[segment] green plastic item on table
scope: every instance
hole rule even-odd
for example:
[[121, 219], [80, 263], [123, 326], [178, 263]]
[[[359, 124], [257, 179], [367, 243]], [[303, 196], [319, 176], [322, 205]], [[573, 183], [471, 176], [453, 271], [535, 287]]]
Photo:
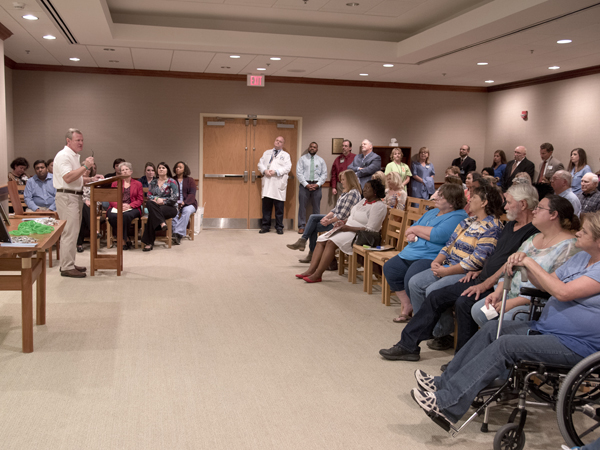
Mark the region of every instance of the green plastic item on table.
[[12, 231], [11, 230], [9, 234], [13, 236], [25, 236], [37, 234], [48, 234], [54, 231], [54, 227], [47, 225], [42, 224], [33, 220], [20, 223], [17, 230]]

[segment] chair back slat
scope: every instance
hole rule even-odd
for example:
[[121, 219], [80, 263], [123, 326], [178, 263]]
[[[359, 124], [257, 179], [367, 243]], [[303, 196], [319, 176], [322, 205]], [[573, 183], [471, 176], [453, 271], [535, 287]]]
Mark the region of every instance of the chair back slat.
[[405, 210], [408, 211], [417, 212], [417, 214], [420, 210], [423, 199], [419, 198], [411, 197], [407, 197], [407, 200]]
[[398, 249], [401, 250], [409, 243], [406, 238], [405, 234], [407, 229], [420, 219], [422, 216], [422, 214], [417, 213], [410, 211], [406, 211], [404, 219], [404, 229], [402, 237], [402, 244], [401, 248]]

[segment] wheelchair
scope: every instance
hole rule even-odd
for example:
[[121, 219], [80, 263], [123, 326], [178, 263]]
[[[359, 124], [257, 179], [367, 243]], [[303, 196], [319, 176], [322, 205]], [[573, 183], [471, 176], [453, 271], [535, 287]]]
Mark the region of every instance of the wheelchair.
[[[497, 430], [493, 443], [493, 450], [523, 450], [526, 440], [524, 429], [527, 416], [527, 406], [547, 407], [556, 411], [559, 430], [569, 447], [580, 446], [591, 443], [600, 437], [600, 351], [587, 357], [574, 366], [550, 365], [532, 361], [520, 361], [511, 367], [507, 379], [498, 379], [479, 393], [472, 405], [475, 409], [474, 413], [458, 428], [435, 413], [428, 414], [432, 420], [454, 437], [466, 426], [477, 417], [483, 414], [482, 432], [488, 432], [488, 422], [490, 410], [494, 407], [516, 404], [505, 425]], [[530, 297], [532, 306], [528, 314], [530, 320], [537, 320], [545, 302], [550, 295], [537, 289], [521, 288], [521, 295]], [[503, 298], [498, 329], [499, 336], [508, 292], [513, 277], [505, 277]], [[524, 269], [521, 275], [526, 282]]]

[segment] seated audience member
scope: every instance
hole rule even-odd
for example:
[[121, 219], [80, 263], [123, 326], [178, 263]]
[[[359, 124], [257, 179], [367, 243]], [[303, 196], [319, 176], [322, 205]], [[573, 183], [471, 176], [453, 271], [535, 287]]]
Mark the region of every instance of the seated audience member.
[[571, 187], [572, 177], [568, 171], [564, 170], [559, 170], [554, 173], [551, 178], [551, 185], [554, 190], [554, 193], [570, 201], [573, 206], [576, 215], [579, 216], [581, 211], [581, 204], [578, 197], [574, 194]]
[[32, 178], [28, 179], [24, 192], [24, 199], [28, 209], [32, 211], [43, 210], [47, 210], [56, 211], [56, 207], [55, 200], [56, 190], [53, 185], [53, 175], [49, 174], [44, 160], [37, 160], [34, 164], [34, 169], [36, 173]]
[[119, 171], [119, 165], [123, 162], [125, 162], [125, 159], [119, 158], [118, 158], [114, 160], [113, 163], [114, 172], [106, 174], [105, 177], [106, 178], [112, 177], [117, 175]]
[[404, 210], [406, 204], [407, 194], [403, 187], [401, 178], [399, 172], [391, 172], [386, 175], [386, 191], [385, 202], [389, 208], [394, 208]]
[[383, 171], [378, 171], [373, 174], [371, 179], [373, 179], [378, 180], [384, 187], [386, 184], [386, 177]]
[[[82, 216], [79, 233], [77, 241], [77, 252], [82, 253], [84, 250], [83, 245], [85, 237], [90, 234], [90, 222], [91, 218], [90, 203], [91, 188], [84, 185], [82, 189], [83, 191], [83, 201]], [[97, 167], [95, 161], [89, 169], [85, 171], [83, 177], [88, 178], [92, 178], [96, 175]], [[101, 208], [102, 202], [96, 202], [97, 206]], [[97, 233], [97, 237], [100, 237], [100, 233], [98, 229]], [[103, 222], [106, 219], [102, 219]]]
[[25, 172], [29, 167], [29, 163], [24, 157], [19, 157], [11, 162], [10, 166], [12, 171], [8, 173], [8, 181], [15, 181], [19, 185], [26, 185], [28, 178]]
[[[122, 207], [123, 213], [122, 217], [123, 237], [123, 250], [128, 250], [132, 248], [132, 244], [129, 239], [128, 232], [129, 227], [134, 219], [141, 217], [142, 213], [141, 209], [143, 202], [143, 188], [140, 182], [131, 178], [133, 172], [131, 163], [127, 162], [122, 162], [117, 169], [117, 174], [127, 177], [122, 180]], [[116, 202], [110, 202], [107, 214], [107, 218], [112, 228], [114, 236], [117, 232], [117, 223], [118, 217], [117, 208], [118, 206]], [[110, 187], [117, 187], [119, 181], [114, 181]]]
[[47, 169], [50, 174], [53, 174], [53, 164], [54, 158], [51, 158], [46, 161], [46, 163]]
[[[532, 259], [549, 273], [552, 273], [575, 254], [579, 251], [575, 246], [576, 240], [572, 232], [580, 230], [580, 223], [578, 217], [574, 215], [573, 207], [567, 200], [555, 195], [549, 195], [541, 201], [533, 212], [532, 224], [540, 231], [525, 241], [517, 251], [523, 253]], [[504, 319], [513, 321], [513, 317], [520, 320], [528, 320], [528, 313], [530, 300], [520, 296], [520, 287], [534, 287], [529, 281], [521, 282], [521, 273], [517, 272], [512, 281], [511, 288], [508, 294]], [[493, 293], [475, 303], [472, 308], [471, 314], [475, 322], [481, 327], [488, 321], [486, 314], [480, 309], [485, 306], [489, 309], [495, 309], [499, 314], [503, 289], [503, 284], [501, 279], [496, 289]], [[518, 311], [523, 312], [515, 316]]]
[[581, 213], [588, 213], [600, 210], [600, 193], [598, 190], [598, 181], [599, 179], [597, 175], [592, 173], [587, 173], [582, 178], [581, 182], [582, 192], [578, 196], [581, 206]]
[[309, 243], [309, 252], [306, 258], [299, 260], [302, 263], [310, 263], [317, 243], [318, 233], [331, 230], [336, 222], [347, 220], [353, 207], [359, 202], [362, 196], [362, 192], [359, 181], [354, 171], [350, 170], [345, 170], [340, 175], [340, 182], [343, 187], [343, 193], [339, 198], [334, 208], [326, 215], [311, 215], [308, 220], [303, 235], [296, 243], [287, 245], [289, 249], [304, 251], [308, 239]]
[[463, 208], [466, 203], [462, 187], [452, 184], [444, 184], [439, 189], [438, 195], [435, 201], [435, 208], [426, 212], [420, 219], [407, 229], [405, 233], [408, 243], [400, 253], [386, 262], [383, 267], [383, 273], [390, 287], [391, 291], [395, 293], [401, 304], [401, 315], [393, 320], [398, 323], [409, 321], [412, 314], [413, 309], [405, 289], [408, 284], [407, 272], [411, 265], [420, 259], [428, 259], [432, 260], [437, 256], [448, 240], [459, 223], [468, 217]]
[[507, 159], [504, 150], [495, 150], [493, 158], [493, 163], [491, 167], [495, 173], [489, 175], [493, 175], [498, 180], [497, 185], [502, 187], [502, 181], [506, 167], [507, 163]]
[[[445, 178], [445, 183], [443, 184], [455, 184], [462, 187], [464, 192], [466, 188], [461, 178], [457, 175], [446, 175]], [[439, 187], [431, 197], [430, 200], [434, 200], [438, 197], [439, 193]]]
[[320, 282], [323, 273], [335, 257], [335, 251], [338, 247], [344, 253], [351, 255], [354, 238], [359, 231], [379, 232], [387, 213], [387, 207], [382, 200], [385, 196], [385, 187], [377, 180], [370, 180], [365, 183], [363, 190], [363, 199], [352, 208], [350, 215], [345, 224], [342, 220], [337, 222], [334, 228], [318, 238], [313, 257], [309, 267], [304, 273], [295, 276], [309, 283]]
[[520, 172], [516, 174], [513, 180], [513, 184], [516, 183], [523, 183], [527, 184], [532, 185], [532, 181], [531, 178], [527, 172]]
[[434, 165], [429, 161], [430, 153], [427, 147], [422, 147], [419, 152], [416, 160], [412, 162], [411, 169], [412, 175], [411, 192], [411, 196], [417, 198], [429, 199], [431, 195], [435, 192], [434, 179], [435, 172]]
[[[422, 259], [413, 264], [408, 270], [406, 276], [409, 280], [406, 291], [416, 314], [424, 302], [427, 295], [434, 291], [456, 283], [463, 277], [465, 273], [481, 270], [485, 261], [494, 251], [503, 226], [499, 219], [503, 212], [503, 198], [495, 185], [484, 187], [479, 187], [474, 190], [471, 203], [471, 217], [464, 220], [457, 226], [445, 246], [433, 261], [429, 259]], [[434, 340], [429, 346], [435, 350], [444, 350], [452, 347], [454, 340], [450, 335], [454, 330], [454, 320], [451, 311], [447, 310], [442, 315], [432, 333]]]
[[481, 174], [483, 176], [494, 176], [494, 172], [492, 168], [488, 167], [486, 167], [482, 169]]
[[137, 180], [142, 184], [143, 188], [148, 188], [150, 183], [156, 176], [156, 168], [152, 162], [147, 162], [145, 165], [144, 171], [144, 175]]
[[588, 173], [593, 173], [589, 165], [587, 165], [587, 156], [585, 150], [581, 148], [576, 148], [571, 151], [570, 158], [570, 162], [568, 168], [572, 178], [571, 184], [571, 188], [574, 194], [577, 195], [581, 193], [581, 181], [583, 176]]
[[582, 250], [551, 274], [547, 272], [531, 258], [519, 253], [510, 257], [507, 267], [510, 273], [514, 265], [522, 265], [526, 268], [528, 277], [535, 286], [551, 294], [549, 299], [538, 321], [503, 321], [500, 338], [496, 339], [497, 322], [487, 323], [464, 347], [449, 364], [446, 371], [439, 377], [433, 377], [420, 370], [414, 372], [419, 387], [412, 390], [413, 399], [428, 413], [433, 413], [455, 423], [467, 412], [479, 392], [497, 378], [506, 373], [506, 369], [520, 360], [538, 361], [544, 364], [556, 364], [573, 366], [586, 357], [600, 350], [600, 335], [597, 330], [600, 319], [600, 237], [600, 214], [594, 213], [584, 216], [583, 227], [577, 234], [576, 246]]
[[[509, 221], [504, 227], [497, 244], [495, 252], [485, 261], [481, 272], [470, 272], [457, 283], [430, 293], [417, 313], [402, 332], [401, 340], [391, 348], [379, 350], [380, 355], [389, 360], [399, 360], [416, 361], [420, 359], [420, 342], [429, 339], [443, 312], [455, 305], [456, 319], [459, 323], [456, 353], [468, 341], [477, 329], [475, 325], [471, 326], [472, 321], [471, 312], [472, 305], [482, 296], [491, 294], [495, 284], [503, 272], [503, 266], [509, 256], [513, 254], [523, 242], [538, 231], [531, 223], [533, 210], [538, 204], [537, 191], [532, 186], [524, 185], [511, 186], [505, 195], [506, 199], [505, 207]], [[460, 326], [464, 322], [467, 326]]]
[[385, 172], [385, 176], [393, 172], [397, 172], [400, 176], [400, 181], [402, 189], [406, 191], [406, 185], [410, 182], [410, 178], [412, 174], [408, 165], [402, 162], [402, 156], [403, 158], [402, 150], [398, 148], [392, 150], [390, 157], [391, 161], [386, 167]]
[[141, 241], [145, 244], [143, 251], [147, 252], [152, 250], [154, 243], [156, 230], [160, 229], [166, 231], [167, 229], [166, 220], [175, 217], [177, 213], [178, 187], [178, 183], [172, 178], [172, 174], [169, 167], [166, 163], [162, 162], [157, 165], [157, 171], [158, 177], [151, 181], [147, 195], [148, 199], [146, 206], [148, 210], [148, 218]]
[[475, 181], [479, 181], [482, 177], [482, 175], [476, 172], [470, 172], [466, 175], [465, 182], [466, 188], [464, 192], [465, 197], [467, 201], [467, 205], [470, 200], [471, 193], [473, 189], [478, 186], [473, 186], [473, 182]]
[[180, 246], [181, 238], [186, 235], [186, 229], [191, 215], [195, 213], [197, 209], [196, 191], [197, 189], [194, 179], [190, 176], [191, 172], [188, 166], [184, 162], [180, 161], [175, 164], [174, 170], [175, 172], [175, 179], [178, 184], [179, 194], [177, 203], [178, 209], [178, 213], [173, 219], [172, 225], [173, 229], [173, 243]]

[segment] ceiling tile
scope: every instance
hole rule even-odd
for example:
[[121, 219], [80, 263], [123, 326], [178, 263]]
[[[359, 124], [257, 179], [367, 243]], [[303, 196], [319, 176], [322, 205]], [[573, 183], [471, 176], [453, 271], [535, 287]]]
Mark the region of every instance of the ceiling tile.
[[208, 66], [215, 55], [215, 53], [203, 52], [181, 51], [174, 51], [170, 69], [171, 71], [190, 72], [205, 72]]
[[132, 53], [133, 61], [135, 69], [146, 70], [163, 70], [168, 71], [170, 68], [173, 55], [173, 50], [151, 49], [132, 48]]

